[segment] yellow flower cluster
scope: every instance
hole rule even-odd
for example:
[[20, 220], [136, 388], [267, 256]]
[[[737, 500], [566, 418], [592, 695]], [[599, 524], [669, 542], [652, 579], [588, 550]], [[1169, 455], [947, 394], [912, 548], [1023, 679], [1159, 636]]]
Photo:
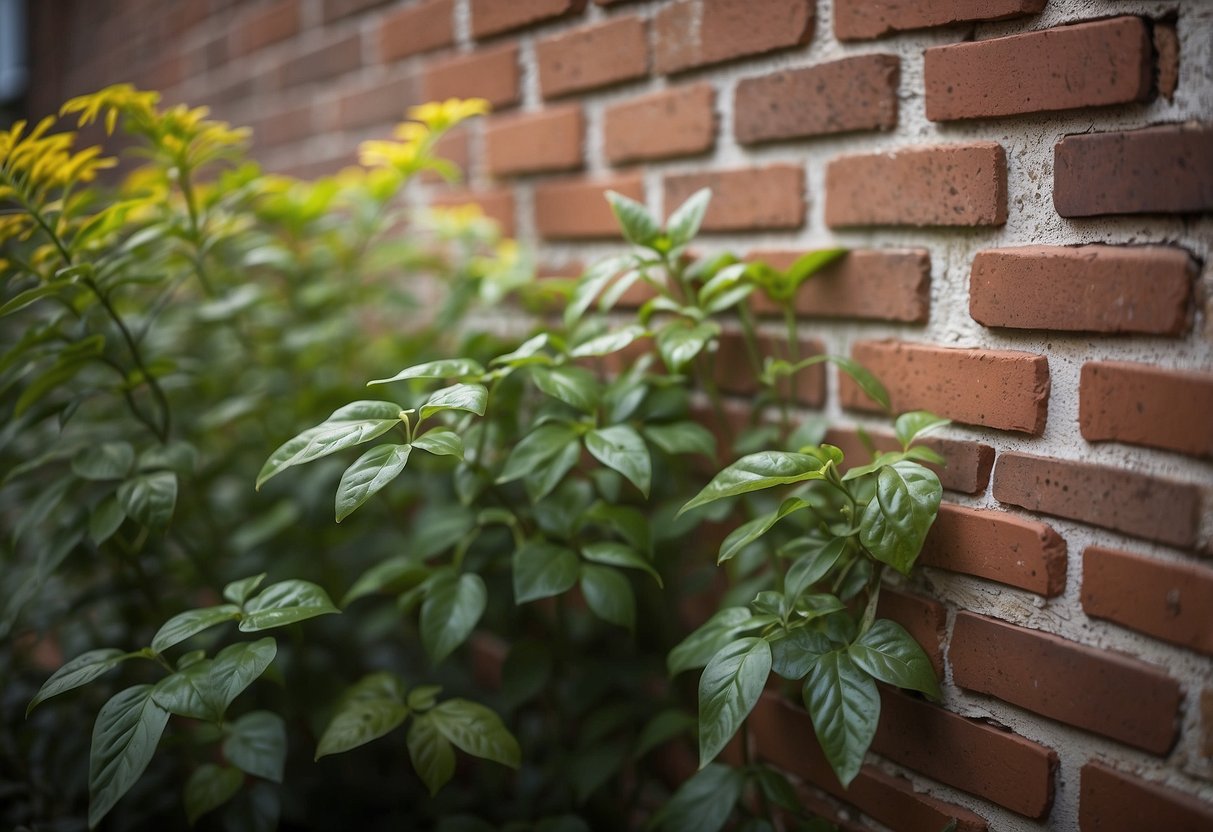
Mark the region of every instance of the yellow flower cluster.
[[363, 142], [360, 146], [360, 161], [364, 166], [393, 169], [406, 176], [411, 175], [422, 169], [442, 167], [429, 154], [435, 141], [445, 132], [466, 119], [487, 113], [490, 105], [483, 99], [449, 99], [443, 102], [435, 102], [410, 108], [406, 114], [410, 120], [399, 124], [393, 133], [395, 141], [377, 140]]
[[146, 122], [154, 121], [156, 114], [156, 107], [160, 97], [155, 91], [141, 91], [128, 84], [116, 84], [93, 93], [72, 98], [61, 107], [60, 114], [80, 113], [76, 127], [82, 127], [97, 121], [104, 109], [107, 134], [112, 134], [120, 114], [125, 114], [130, 118]]

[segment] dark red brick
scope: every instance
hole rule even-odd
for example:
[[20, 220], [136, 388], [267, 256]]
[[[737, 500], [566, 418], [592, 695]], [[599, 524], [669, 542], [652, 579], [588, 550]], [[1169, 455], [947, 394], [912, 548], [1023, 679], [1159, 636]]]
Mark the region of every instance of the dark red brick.
[[[928, 317], [930, 297], [930, 255], [926, 249], [909, 250], [855, 250], [830, 264], [801, 284], [794, 300], [797, 315], [803, 317], [853, 318], [925, 324]], [[762, 261], [779, 270], [787, 270], [806, 251], [786, 250], [759, 250], [751, 252], [748, 259]], [[782, 315], [779, 306], [760, 290], [751, 295], [751, 305], [759, 315]]]
[[1147, 829], [1174, 832], [1204, 832], [1213, 827], [1213, 803], [1190, 795], [1119, 772], [1098, 761], [1091, 761], [1082, 767], [1079, 800], [1079, 827], [1081, 832], [1140, 832]]
[[1067, 542], [1048, 525], [1024, 519], [1002, 512], [970, 508], [946, 503], [941, 505], [937, 518], [928, 535], [918, 562], [923, 565], [947, 569], [973, 575], [1033, 592], [1048, 597], [1059, 595], [1066, 587]]
[[692, 0], [667, 5], [659, 11], [655, 19], [655, 68], [658, 73], [668, 74], [738, 58], [804, 45], [811, 38], [815, 5], [809, 0]]

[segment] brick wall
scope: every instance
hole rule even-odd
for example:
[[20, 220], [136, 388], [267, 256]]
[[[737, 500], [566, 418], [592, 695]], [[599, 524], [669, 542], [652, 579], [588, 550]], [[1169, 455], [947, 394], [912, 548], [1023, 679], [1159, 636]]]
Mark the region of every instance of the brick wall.
[[[1213, 827], [1213, 274], [1213, 5], [1195, 0], [650, 0], [265, 0], [117, 0], [33, 2], [37, 48], [32, 109], [45, 112], [64, 96], [123, 79], [164, 89], [170, 99], [210, 104], [218, 115], [256, 128], [256, 153], [271, 168], [308, 176], [349, 163], [358, 140], [385, 133], [408, 105], [432, 97], [484, 95], [498, 113], [447, 141], [447, 153], [471, 172], [467, 187], [414, 194], [418, 201], [475, 199], [559, 271], [618, 247], [601, 191], [609, 186], [665, 212], [702, 184], [716, 191], [701, 250], [726, 248], [779, 261], [808, 248], [838, 244], [857, 250], [797, 299], [809, 347], [854, 356], [885, 378], [897, 409], [930, 408], [957, 422], [933, 443], [947, 457], [945, 506], [928, 542], [921, 577], [882, 598], [882, 611], [910, 626], [947, 675], [944, 708], [889, 693], [870, 764], [844, 793], [813, 748], [805, 714], [769, 700], [754, 715], [761, 753], [819, 786], [821, 806], [856, 805], [851, 826], [936, 831], [955, 814], [962, 829], [1195, 830]], [[855, 386], [829, 373], [804, 386], [836, 424], [830, 440], [858, 452], [858, 425], [886, 443], [890, 428]]]

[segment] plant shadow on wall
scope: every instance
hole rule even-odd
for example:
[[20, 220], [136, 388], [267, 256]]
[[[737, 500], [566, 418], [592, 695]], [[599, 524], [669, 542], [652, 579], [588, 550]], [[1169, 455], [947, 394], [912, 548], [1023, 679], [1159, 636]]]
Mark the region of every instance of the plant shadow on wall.
[[[530, 282], [528, 264], [480, 218], [464, 210], [403, 222], [396, 196], [419, 173], [458, 174], [431, 151], [444, 130], [484, 109], [480, 101], [417, 107], [392, 141], [363, 144], [363, 168], [310, 184], [263, 175], [242, 157], [244, 135], [185, 107], [158, 109], [155, 95], [120, 86], [69, 103], [64, 110], [135, 134], [148, 161], [112, 199], [90, 182], [107, 160], [44, 124], [3, 135], [4, 288], [3, 396], [11, 417], [0, 438], [3, 456], [5, 733], [0, 755], [9, 824], [41, 829], [106, 828], [335, 828], [356, 819], [370, 828], [720, 830], [732, 819], [748, 830], [833, 827], [809, 814], [786, 776], [751, 757], [744, 725], [773, 672], [798, 688], [825, 755], [844, 786], [856, 775], [877, 727], [880, 682], [938, 697], [934, 668], [908, 632], [874, 614], [885, 570], [909, 575], [939, 505], [938, 457], [914, 440], [945, 422], [921, 411], [896, 418], [901, 448], [850, 468], [817, 419], [797, 423], [797, 376], [817, 363], [833, 363], [888, 409], [881, 383], [845, 357], [799, 355], [794, 292], [843, 251], [810, 252], [785, 272], [730, 256], [687, 257], [711, 196], [697, 192], [661, 227], [640, 203], [607, 194], [631, 250], [598, 263], [574, 283]], [[714, 379], [723, 326], [739, 328], [760, 392], [744, 426], [731, 421]], [[471, 330], [467, 312], [510, 296], [528, 303], [540, 323], [526, 340]], [[748, 301], [758, 291], [784, 311], [788, 343], [770, 356]], [[438, 312], [410, 316], [400, 287], [437, 275], [446, 299]], [[639, 283], [650, 297], [630, 318], [615, 307]], [[360, 380], [403, 365], [397, 374], [370, 382], [377, 399], [356, 391]], [[265, 455], [313, 413], [332, 414]], [[713, 567], [705, 539], [728, 527]], [[486, 645], [504, 646], [503, 661], [485, 661]]]

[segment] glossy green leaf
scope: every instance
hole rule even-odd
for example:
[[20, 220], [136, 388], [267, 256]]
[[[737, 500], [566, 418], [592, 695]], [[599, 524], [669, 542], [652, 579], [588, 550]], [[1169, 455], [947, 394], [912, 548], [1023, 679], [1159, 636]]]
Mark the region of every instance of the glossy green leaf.
[[746, 456], [722, 470], [699, 494], [680, 509], [679, 514], [696, 507], [724, 498], [780, 485], [824, 478], [820, 471], [822, 465], [818, 459], [810, 455], [778, 451], [764, 451]]
[[886, 411], [891, 410], [891, 404], [887, 390], [879, 380], [869, 371], [860, 364], [851, 359], [840, 356], [830, 356], [829, 361], [850, 376], [867, 396]]
[[261, 676], [276, 656], [277, 648], [276, 641], [271, 637], [265, 637], [256, 641], [233, 644], [226, 647], [217, 654], [206, 680], [206, 694], [210, 702], [214, 704], [220, 714], [254, 681]]
[[791, 514], [809, 507], [810, 503], [800, 498], [793, 497], [784, 501], [778, 510], [748, 521], [732, 531], [722, 543], [719, 551], [717, 563], [722, 563], [731, 559], [764, 535], [780, 520]]
[[691, 241], [697, 234], [712, 197], [711, 190], [707, 188], [702, 188], [694, 193], [681, 204], [669, 217], [667, 221], [667, 234], [673, 246], [681, 246]]
[[820, 656], [813, 664], [803, 690], [804, 701], [810, 715], [818, 741], [839, 780], [844, 787], [848, 786], [858, 773], [875, 734], [880, 712], [880, 699], [876, 683], [869, 674], [857, 667], [845, 651], [835, 650]]
[[183, 800], [188, 822], [192, 826], [204, 815], [224, 805], [238, 792], [243, 784], [244, 777], [239, 769], [228, 766], [221, 766], [211, 763], [204, 763], [196, 769], [186, 781]]
[[591, 414], [597, 406], [600, 396], [600, 385], [593, 373], [581, 367], [564, 365], [555, 367], [536, 367], [531, 370], [533, 380], [538, 388], [544, 393], [577, 409]]
[[140, 475], [124, 482], [119, 486], [116, 495], [126, 515], [137, 522], [150, 528], [159, 529], [166, 527], [171, 520], [176, 504], [178, 489], [177, 474], [166, 471]]
[[924, 434], [950, 424], [950, 420], [939, 417], [932, 413], [925, 411], [912, 411], [899, 415], [895, 422], [895, 433], [902, 446], [903, 450], [907, 449], [915, 439]]
[[73, 457], [71, 465], [73, 473], [84, 479], [100, 481], [123, 479], [130, 473], [135, 460], [134, 448], [127, 442], [107, 442], [83, 449]]
[[152, 692], [152, 698], [159, 706], [176, 715], [216, 723], [221, 721], [223, 712], [209, 680], [215, 661], [208, 659], [200, 659], [157, 681]]
[[258, 489], [268, 480], [290, 467], [307, 463], [344, 449], [372, 440], [400, 424], [400, 406], [390, 402], [364, 400], [355, 402], [337, 410], [323, 423], [307, 430], [286, 442], [273, 452], [258, 474], [256, 485]]
[[354, 601], [385, 589], [401, 591], [413, 588], [422, 582], [430, 573], [430, 569], [417, 558], [409, 556], [397, 556], [381, 562], [373, 566], [361, 575], [341, 599], [341, 606], [346, 607]]
[[941, 694], [934, 668], [929, 658], [915, 639], [899, 624], [886, 618], [874, 622], [871, 628], [847, 648], [849, 655], [857, 666], [879, 680], [901, 688], [919, 691], [935, 699], [939, 698]]
[[43, 701], [66, 692], [85, 685], [135, 655], [113, 648], [103, 648], [86, 652], [64, 664], [45, 682], [26, 708], [27, 715]]
[[581, 458], [581, 447], [576, 437], [543, 464], [527, 475], [524, 481], [528, 496], [532, 503], [538, 504], [558, 486], [568, 472], [574, 468]]
[[611, 190], [606, 190], [605, 195], [612, 211], [619, 223], [625, 239], [634, 244], [646, 246], [654, 242], [660, 234], [661, 228], [644, 205], [630, 198]]
[[288, 580], [269, 585], [256, 596], [246, 601], [244, 606], [245, 614], [238, 626], [242, 632], [254, 632], [283, 626], [322, 615], [340, 612], [332, 603], [327, 593], [314, 583], [300, 580]]
[[438, 426], [427, 431], [413, 440], [412, 446], [436, 455], [447, 455], [462, 459], [464, 455], [464, 444], [462, 438], [450, 428], [443, 426]]
[[520, 604], [560, 594], [572, 588], [577, 581], [579, 572], [579, 564], [576, 554], [568, 548], [543, 541], [530, 541], [513, 554], [513, 582], [515, 603]]
[[585, 341], [575, 347], [568, 353], [571, 358], [597, 357], [615, 353], [625, 348], [646, 334], [646, 329], [637, 325], [629, 325], [617, 330], [600, 335]]
[[755, 705], [765, 685], [772, 666], [771, 646], [764, 638], [748, 637], [727, 644], [713, 656], [705, 668], [699, 682], [699, 755], [701, 768], [711, 762], [731, 739]]
[[141, 776], [151, 760], [169, 717], [169, 712], [157, 705], [151, 698], [152, 685], [139, 685], [124, 690], [112, 697], [100, 710], [93, 729], [89, 771], [89, 827], [94, 829], [117, 802]]
[[612, 567], [590, 564], [581, 566], [580, 588], [588, 606], [593, 613], [605, 621], [625, 628], [631, 631], [635, 626], [635, 599], [631, 584], [624, 575]]
[[151, 644], [152, 650], [159, 653], [199, 633], [225, 622], [240, 618], [240, 607], [230, 604], [210, 607], [186, 611], [170, 618], [156, 633]]
[[479, 384], [456, 384], [434, 392], [420, 408], [420, 418], [424, 420], [436, 413], [451, 410], [468, 411], [480, 416], [484, 415], [488, 397], [487, 388]]
[[423, 712], [428, 710], [436, 704], [438, 695], [442, 692], [441, 686], [433, 685], [421, 685], [408, 692], [406, 703], [411, 710]]
[[519, 440], [510, 453], [498, 478], [498, 483], [505, 483], [524, 477], [557, 455], [570, 444], [577, 442], [578, 436], [575, 430], [567, 424], [556, 422], [550, 422], [540, 426]]
[[803, 592], [826, 576], [846, 550], [847, 538], [839, 537], [809, 549], [799, 548], [796, 558], [785, 574], [784, 583], [785, 593], [791, 598], [795, 599]]
[[581, 553], [583, 558], [594, 563], [626, 568], [639, 569], [653, 577], [659, 587], [663, 586], [662, 579], [648, 558], [631, 546], [620, 542], [612, 541], [600, 541], [582, 546]]
[[262, 583], [266, 577], [268, 573], [262, 573], [235, 581], [226, 585], [223, 590], [223, 598], [234, 604], [242, 605]]
[[373, 447], [362, 455], [344, 471], [338, 486], [335, 498], [335, 516], [338, 524], [391, 482], [404, 470], [412, 449], [412, 445], [400, 444], [386, 444]]
[[421, 609], [420, 629], [423, 645], [435, 665], [440, 662], [466, 640], [483, 614], [487, 600], [487, 589], [479, 575], [472, 573], [457, 575], [449, 573], [439, 577], [429, 588]]
[[634, 262], [632, 255], [619, 255], [598, 260], [580, 278], [564, 314], [564, 323], [569, 327], [576, 323], [597, 297], [598, 298], [612, 280]]
[[283, 778], [287, 745], [285, 722], [281, 717], [269, 711], [260, 710], [250, 712], [229, 723], [226, 728], [227, 734], [222, 746], [223, 756], [245, 773], [281, 784]]
[[415, 716], [411, 722], [407, 736], [407, 745], [411, 762], [414, 769], [427, 787], [431, 796], [435, 795], [451, 778], [454, 774], [456, 762], [453, 748], [449, 740], [440, 733], [433, 717], [428, 713]]
[[665, 425], [649, 425], [644, 427], [643, 431], [646, 438], [663, 451], [670, 454], [678, 454], [699, 453], [711, 458], [715, 457], [717, 449], [715, 437], [709, 430], [696, 422], [682, 421]]
[[728, 765], [714, 763], [705, 767], [682, 784], [670, 800], [653, 819], [653, 827], [664, 832], [717, 832], [724, 828], [734, 807], [740, 799], [745, 785], [745, 772]]
[[368, 382], [367, 386], [384, 384], [411, 379], [460, 379], [477, 378], [483, 375], [485, 371], [482, 365], [472, 359], [464, 358], [457, 358], [432, 361], [406, 368], [390, 378], [377, 379]]
[[937, 476], [931, 471], [914, 462], [904, 461], [881, 468], [877, 474], [876, 493], [863, 511], [860, 527], [860, 541], [876, 558], [904, 574], [908, 574], [918, 556], [927, 533], [935, 519], [942, 495], [942, 489]]
[[691, 633], [670, 651], [667, 661], [668, 672], [672, 676], [686, 670], [705, 666], [711, 658], [727, 644], [733, 641], [738, 634], [755, 628], [752, 611], [748, 607], [734, 606], [724, 608], [716, 612], [703, 624]]
[[807, 252], [796, 259], [786, 272], [788, 278], [794, 289], [799, 287], [804, 281], [817, 273], [825, 267], [848, 254], [850, 250], [843, 248], [831, 248]]
[[342, 700], [320, 739], [315, 755], [315, 759], [332, 754], [344, 752], [363, 745], [383, 736], [402, 724], [409, 714], [408, 706], [395, 697], [387, 696], [374, 697], [366, 696], [347, 696]]
[[521, 752], [517, 742], [504, 725], [496, 713], [484, 706], [464, 699], [449, 699], [437, 705], [427, 713], [440, 733], [460, 750], [477, 757], [493, 761], [517, 769], [521, 761]]
[[99, 546], [113, 536], [121, 527], [126, 518], [125, 510], [114, 494], [102, 500], [91, 512], [89, 522], [89, 537], [95, 544]]
[[791, 680], [798, 680], [805, 677], [822, 655], [837, 648], [825, 634], [801, 627], [791, 631], [786, 637], [772, 643], [772, 669], [783, 678]]
[[704, 322], [691, 326], [682, 321], [674, 321], [657, 332], [656, 343], [661, 358], [671, 372], [678, 373], [707, 347], [708, 343], [719, 334], [720, 326], [712, 322]]
[[649, 452], [641, 436], [632, 428], [626, 425], [615, 425], [610, 427], [593, 430], [586, 434], [585, 439], [586, 448], [598, 461], [621, 474], [631, 482], [647, 497], [650, 489], [652, 472]]

